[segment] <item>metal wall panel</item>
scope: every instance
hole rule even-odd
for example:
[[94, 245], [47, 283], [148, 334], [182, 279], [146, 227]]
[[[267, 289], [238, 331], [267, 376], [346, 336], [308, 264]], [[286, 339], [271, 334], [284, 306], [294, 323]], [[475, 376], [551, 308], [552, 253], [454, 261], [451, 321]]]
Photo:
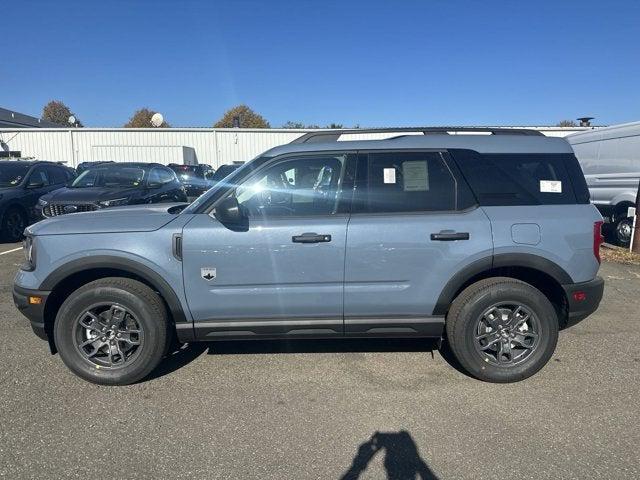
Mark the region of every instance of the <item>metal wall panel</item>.
[[[43, 129], [0, 129], [0, 140], [7, 143], [11, 150], [19, 150], [25, 156], [48, 160], [63, 161], [70, 166], [77, 166], [79, 162], [102, 160], [156, 162], [166, 164], [174, 162], [181, 163], [181, 147], [189, 147], [193, 149], [199, 163], [209, 164], [216, 167], [222, 164], [249, 160], [261, 153], [276, 146], [288, 143], [310, 130], [260, 129], [98, 129], [91, 128], [73, 129]], [[587, 128], [519, 127], [537, 129], [549, 136], [564, 136]], [[340, 140], [372, 139], [385, 138], [394, 134], [352, 134], [343, 136]]]

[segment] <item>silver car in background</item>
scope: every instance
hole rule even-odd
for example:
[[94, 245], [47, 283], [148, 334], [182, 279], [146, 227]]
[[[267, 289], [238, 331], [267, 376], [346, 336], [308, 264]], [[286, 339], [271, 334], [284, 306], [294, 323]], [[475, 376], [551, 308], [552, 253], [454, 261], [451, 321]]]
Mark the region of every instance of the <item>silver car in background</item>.
[[570, 143], [583, 170], [590, 193], [592, 202], [596, 205], [609, 225], [615, 241], [621, 245], [628, 246], [631, 238], [632, 218], [628, 216], [628, 208], [635, 206], [637, 189], [640, 178], [640, 122], [634, 122], [577, 133], [567, 136], [566, 140]]

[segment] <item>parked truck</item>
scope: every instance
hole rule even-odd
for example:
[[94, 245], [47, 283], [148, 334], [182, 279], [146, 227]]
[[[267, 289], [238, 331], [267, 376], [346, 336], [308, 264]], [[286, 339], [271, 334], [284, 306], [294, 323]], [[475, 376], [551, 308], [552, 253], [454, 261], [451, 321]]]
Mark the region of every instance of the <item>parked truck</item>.
[[628, 209], [636, 205], [636, 195], [640, 178], [640, 121], [572, 134], [566, 137], [577, 157], [585, 176], [592, 200], [607, 222], [605, 232], [611, 235], [615, 242], [623, 246], [629, 246], [634, 218], [628, 216]]

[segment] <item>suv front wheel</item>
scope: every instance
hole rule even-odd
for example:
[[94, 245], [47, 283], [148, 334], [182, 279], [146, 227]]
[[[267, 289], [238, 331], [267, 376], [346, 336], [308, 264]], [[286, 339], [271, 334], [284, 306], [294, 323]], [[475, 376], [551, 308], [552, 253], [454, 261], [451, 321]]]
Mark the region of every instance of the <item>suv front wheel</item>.
[[128, 278], [105, 278], [91, 282], [75, 291], [63, 303], [56, 317], [54, 328], [55, 343], [63, 361], [75, 374], [90, 382], [108, 385], [124, 385], [136, 382], [149, 374], [161, 361], [169, 339], [168, 330], [169, 321], [162, 299], [145, 284]]
[[475, 377], [485, 381], [506, 383], [522, 380], [536, 373], [549, 361], [555, 349], [558, 336], [558, 321], [555, 309], [546, 297], [539, 290], [524, 282], [507, 277], [496, 277], [483, 280], [469, 286], [454, 300], [447, 317], [446, 328], [448, 341], [455, 356], [465, 370]]

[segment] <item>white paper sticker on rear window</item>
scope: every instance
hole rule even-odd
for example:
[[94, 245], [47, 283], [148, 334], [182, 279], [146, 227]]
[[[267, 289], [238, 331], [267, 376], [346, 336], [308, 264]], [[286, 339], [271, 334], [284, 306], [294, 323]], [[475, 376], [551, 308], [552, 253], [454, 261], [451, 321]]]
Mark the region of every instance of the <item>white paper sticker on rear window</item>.
[[562, 182], [557, 180], [540, 180], [540, 192], [545, 193], [562, 193]]
[[396, 172], [395, 168], [384, 168], [383, 171], [383, 180], [385, 184], [395, 184], [396, 182]]
[[425, 191], [429, 190], [429, 182], [427, 165], [427, 161], [407, 161], [402, 164], [404, 187], [404, 191]]

